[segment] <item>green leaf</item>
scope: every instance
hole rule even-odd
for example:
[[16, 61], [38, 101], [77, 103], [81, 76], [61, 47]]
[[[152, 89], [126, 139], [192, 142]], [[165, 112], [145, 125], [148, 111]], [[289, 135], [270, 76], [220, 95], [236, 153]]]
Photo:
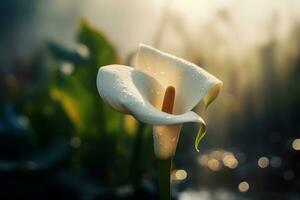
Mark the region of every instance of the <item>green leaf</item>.
[[199, 145], [201, 141], [205, 135], [206, 131], [206, 126], [202, 124], [200, 127], [195, 140], [195, 148], [197, 151], [198, 153], [199, 151]]
[[82, 19], [80, 30], [78, 36], [78, 41], [83, 44], [87, 46], [89, 48], [91, 55], [91, 64], [95, 66], [92, 66], [97, 69], [101, 66], [116, 63], [118, 62], [118, 57], [114, 47], [110, 41], [104, 36], [105, 35], [98, 30], [97, 30], [86, 21]]
[[68, 61], [68, 62], [77, 63], [86, 61], [88, 58], [82, 55], [75, 49], [71, 49], [57, 43], [50, 41], [48, 43], [47, 41], [47, 46], [53, 56], [59, 60]]
[[87, 47], [89, 52], [89, 58], [84, 62], [73, 62], [74, 70], [73, 74], [66, 76], [62, 80], [58, 77], [52, 87], [51, 93], [52, 97], [60, 101], [65, 111], [79, 132], [83, 134], [93, 135], [95, 136], [100, 134], [98, 133], [106, 134], [109, 132], [114, 133], [112, 132], [120, 131], [120, 114], [113, 111], [105, 106], [98, 93], [96, 85], [96, 80], [98, 69], [101, 66], [118, 62], [117, 61], [117, 53], [109, 41], [97, 30], [90, 25], [86, 21], [82, 21], [81, 24], [78, 36], [78, 42]]
[[84, 134], [93, 135], [97, 135], [102, 132], [105, 132], [105, 120], [102, 101], [99, 97], [96, 86], [96, 74], [91, 73], [92, 66], [83, 66], [77, 68], [73, 75], [68, 76], [63, 82], [56, 81], [51, 88], [51, 94], [52, 98], [58, 100], [62, 105], [65, 111], [79, 133]]

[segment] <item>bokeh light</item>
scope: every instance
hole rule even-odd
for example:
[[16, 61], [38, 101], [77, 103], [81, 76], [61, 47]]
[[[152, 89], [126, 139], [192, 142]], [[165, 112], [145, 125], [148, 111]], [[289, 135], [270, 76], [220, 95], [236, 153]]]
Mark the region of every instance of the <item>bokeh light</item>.
[[182, 181], [186, 179], [187, 177], [187, 172], [185, 170], [181, 169], [179, 170], [173, 170], [171, 176], [172, 180], [175, 181]]
[[293, 170], [288, 170], [284, 172], [283, 176], [286, 181], [291, 181], [293, 178], [294, 180], [295, 174]]
[[232, 169], [236, 168], [238, 165], [238, 160], [231, 154], [227, 154], [229, 155], [225, 155], [222, 160], [223, 160], [224, 165]]
[[265, 168], [269, 166], [269, 159], [266, 157], [260, 157], [258, 160], [258, 166], [261, 168]]
[[73, 64], [72, 64], [68, 62], [62, 62], [61, 65], [60, 69], [63, 74], [66, 75], [71, 75], [73, 73], [74, 69], [74, 68]]
[[240, 192], [247, 192], [248, 191], [250, 187], [248, 182], [244, 181], [240, 183], [239, 182], [238, 188]]
[[202, 155], [198, 157], [198, 163], [203, 166], [206, 166], [209, 160], [209, 156], [205, 154], [206, 155]]
[[275, 168], [279, 168], [281, 166], [282, 162], [281, 158], [279, 157], [273, 156], [275, 157], [272, 157], [270, 161], [270, 165]]
[[219, 160], [213, 158], [209, 160], [207, 164], [208, 168], [213, 171], [217, 171], [221, 169], [221, 164]]
[[300, 149], [300, 139], [295, 139], [294, 141], [293, 139], [292, 145], [293, 149], [299, 151]]
[[[239, 163], [238, 159], [235, 156], [232, 152], [221, 149], [217, 149], [219, 150], [213, 150], [209, 151], [205, 154], [202, 155], [198, 157], [198, 164], [209, 169], [213, 171], [218, 171], [222, 169], [222, 166], [224, 166], [230, 169], [234, 169], [238, 167]], [[245, 161], [246, 160], [245, 156], [246, 157], [243, 153], [239, 153], [241, 160]]]

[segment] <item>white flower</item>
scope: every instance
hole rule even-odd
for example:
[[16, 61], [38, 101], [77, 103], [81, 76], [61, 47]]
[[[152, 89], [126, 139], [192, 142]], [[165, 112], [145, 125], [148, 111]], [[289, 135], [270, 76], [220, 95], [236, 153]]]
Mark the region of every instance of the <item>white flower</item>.
[[[184, 122], [196, 122], [200, 124], [200, 130], [196, 139], [196, 150], [200, 140], [203, 136], [205, 131], [205, 123], [201, 117], [191, 110], [202, 100], [206, 106], [216, 98], [222, 85], [221, 81], [198, 66], [184, 60], [145, 45], [140, 45], [136, 59], [135, 68], [122, 65], [111, 65], [100, 67], [97, 78], [97, 88], [104, 102], [117, 111], [127, 114], [131, 114], [138, 120], [147, 124], [153, 125], [154, 143], [155, 154], [158, 158], [165, 159], [172, 157], [175, 153], [181, 127]], [[169, 86], [175, 87], [175, 100], [172, 114], [161, 111], [163, 101], [165, 92]]]

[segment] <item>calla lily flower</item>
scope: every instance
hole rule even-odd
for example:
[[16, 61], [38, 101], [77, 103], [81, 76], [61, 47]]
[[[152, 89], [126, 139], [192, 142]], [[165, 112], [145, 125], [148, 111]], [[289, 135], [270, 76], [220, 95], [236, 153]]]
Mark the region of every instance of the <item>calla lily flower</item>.
[[[153, 125], [154, 147], [156, 157], [160, 159], [167, 159], [173, 157], [175, 153], [182, 124], [188, 122], [194, 122], [199, 123], [199, 131], [196, 139], [195, 146], [198, 151], [198, 144], [205, 132], [205, 122], [199, 115], [191, 110], [202, 101], [207, 106], [216, 98], [222, 85], [221, 81], [198, 66], [189, 62], [146, 45], [141, 44], [138, 51], [134, 67], [114, 64], [101, 67], [98, 72], [97, 79], [97, 87], [100, 95], [106, 104], [107, 104], [115, 110], [119, 112], [132, 115], [138, 120], [147, 124]], [[174, 91], [173, 94], [175, 98], [172, 113], [168, 113], [161, 110], [166, 90], [171, 87]]]

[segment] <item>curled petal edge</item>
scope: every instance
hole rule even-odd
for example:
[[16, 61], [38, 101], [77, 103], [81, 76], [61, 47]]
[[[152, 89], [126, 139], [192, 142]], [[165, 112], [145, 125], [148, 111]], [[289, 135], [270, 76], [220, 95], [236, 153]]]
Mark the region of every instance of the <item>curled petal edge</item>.
[[204, 103], [206, 108], [218, 95], [219, 91], [223, 84], [220, 80], [202, 68], [188, 61], [183, 59], [159, 50], [144, 44], [140, 44], [137, 55], [136, 59], [135, 68], [140, 70], [149, 75], [155, 78], [165, 89], [172, 84], [176, 89], [176, 100], [173, 112], [176, 114], [181, 114], [186, 112], [192, 109], [199, 104], [200, 101]]

